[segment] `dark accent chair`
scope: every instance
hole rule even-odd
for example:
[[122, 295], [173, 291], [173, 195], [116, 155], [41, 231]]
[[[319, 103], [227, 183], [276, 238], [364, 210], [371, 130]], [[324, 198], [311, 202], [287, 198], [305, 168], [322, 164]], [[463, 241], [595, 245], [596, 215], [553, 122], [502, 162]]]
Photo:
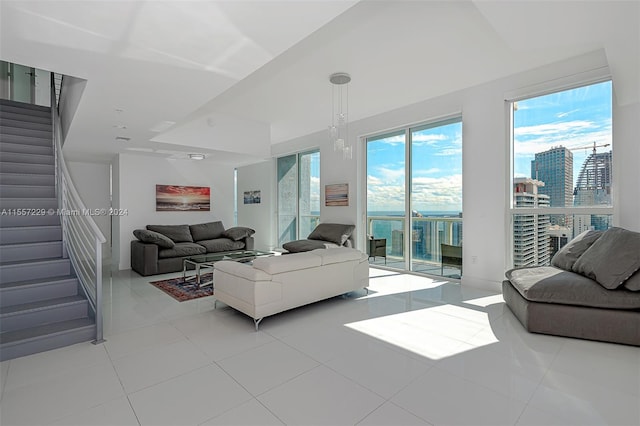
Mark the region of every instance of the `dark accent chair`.
[[450, 266], [455, 267], [460, 269], [460, 275], [462, 275], [462, 246], [457, 246], [445, 244], [441, 244], [441, 252], [442, 256], [441, 267], [441, 275], [444, 275], [444, 266]]
[[386, 247], [386, 239], [375, 238], [371, 238], [368, 240], [367, 253], [369, 256], [374, 258], [374, 262], [376, 257], [384, 257], [386, 263], [387, 258]]

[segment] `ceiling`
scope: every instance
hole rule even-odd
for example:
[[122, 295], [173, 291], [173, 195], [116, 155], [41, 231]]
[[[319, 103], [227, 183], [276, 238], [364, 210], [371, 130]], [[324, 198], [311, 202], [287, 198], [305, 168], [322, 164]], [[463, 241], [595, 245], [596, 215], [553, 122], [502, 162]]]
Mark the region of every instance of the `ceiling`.
[[[640, 1], [394, 1], [289, 0], [221, 1], [16, 1], [0, 0], [0, 59], [88, 80], [65, 143], [66, 158], [106, 162], [119, 152], [185, 159], [190, 152], [206, 153], [209, 161], [241, 165], [269, 158], [272, 145], [325, 129], [330, 122], [331, 86], [327, 76], [338, 71], [351, 73], [349, 115], [353, 121], [597, 49], [604, 49], [611, 72], [618, 105], [640, 101]], [[130, 137], [130, 142], [116, 140], [117, 136]]]

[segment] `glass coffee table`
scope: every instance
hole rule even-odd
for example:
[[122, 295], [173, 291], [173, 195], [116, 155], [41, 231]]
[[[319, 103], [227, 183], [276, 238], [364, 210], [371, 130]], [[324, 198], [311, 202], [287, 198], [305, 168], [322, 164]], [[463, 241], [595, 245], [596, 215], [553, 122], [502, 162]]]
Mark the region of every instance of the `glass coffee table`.
[[[196, 288], [213, 284], [213, 280], [202, 282], [202, 271], [208, 269], [213, 269], [216, 262], [223, 260], [230, 260], [240, 262], [249, 262], [258, 257], [272, 256], [275, 253], [266, 251], [254, 250], [240, 250], [236, 251], [224, 252], [190, 256], [183, 259], [183, 281], [195, 279]], [[187, 270], [190, 265], [195, 271], [195, 275], [187, 278]]]

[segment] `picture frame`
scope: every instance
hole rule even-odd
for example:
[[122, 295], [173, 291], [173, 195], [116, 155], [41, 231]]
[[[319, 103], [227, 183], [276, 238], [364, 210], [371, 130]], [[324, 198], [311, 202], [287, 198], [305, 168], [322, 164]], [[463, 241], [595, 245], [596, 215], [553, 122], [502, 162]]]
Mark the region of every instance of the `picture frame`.
[[210, 187], [198, 186], [162, 185], [156, 185], [156, 211], [210, 211]]
[[243, 196], [243, 200], [244, 204], [260, 204], [261, 202], [261, 190], [254, 190], [250, 191], [244, 191]]
[[325, 206], [348, 206], [349, 204], [348, 183], [344, 183], [342, 184], [337, 184], [325, 185]]

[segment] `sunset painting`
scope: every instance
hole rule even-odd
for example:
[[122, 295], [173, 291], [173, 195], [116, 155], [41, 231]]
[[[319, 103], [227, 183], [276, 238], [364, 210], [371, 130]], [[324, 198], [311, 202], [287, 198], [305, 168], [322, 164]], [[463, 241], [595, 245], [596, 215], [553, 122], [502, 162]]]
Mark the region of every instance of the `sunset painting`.
[[156, 185], [156, 211], [210, 211], [210, 187], [185, 186], [167, 185]]

